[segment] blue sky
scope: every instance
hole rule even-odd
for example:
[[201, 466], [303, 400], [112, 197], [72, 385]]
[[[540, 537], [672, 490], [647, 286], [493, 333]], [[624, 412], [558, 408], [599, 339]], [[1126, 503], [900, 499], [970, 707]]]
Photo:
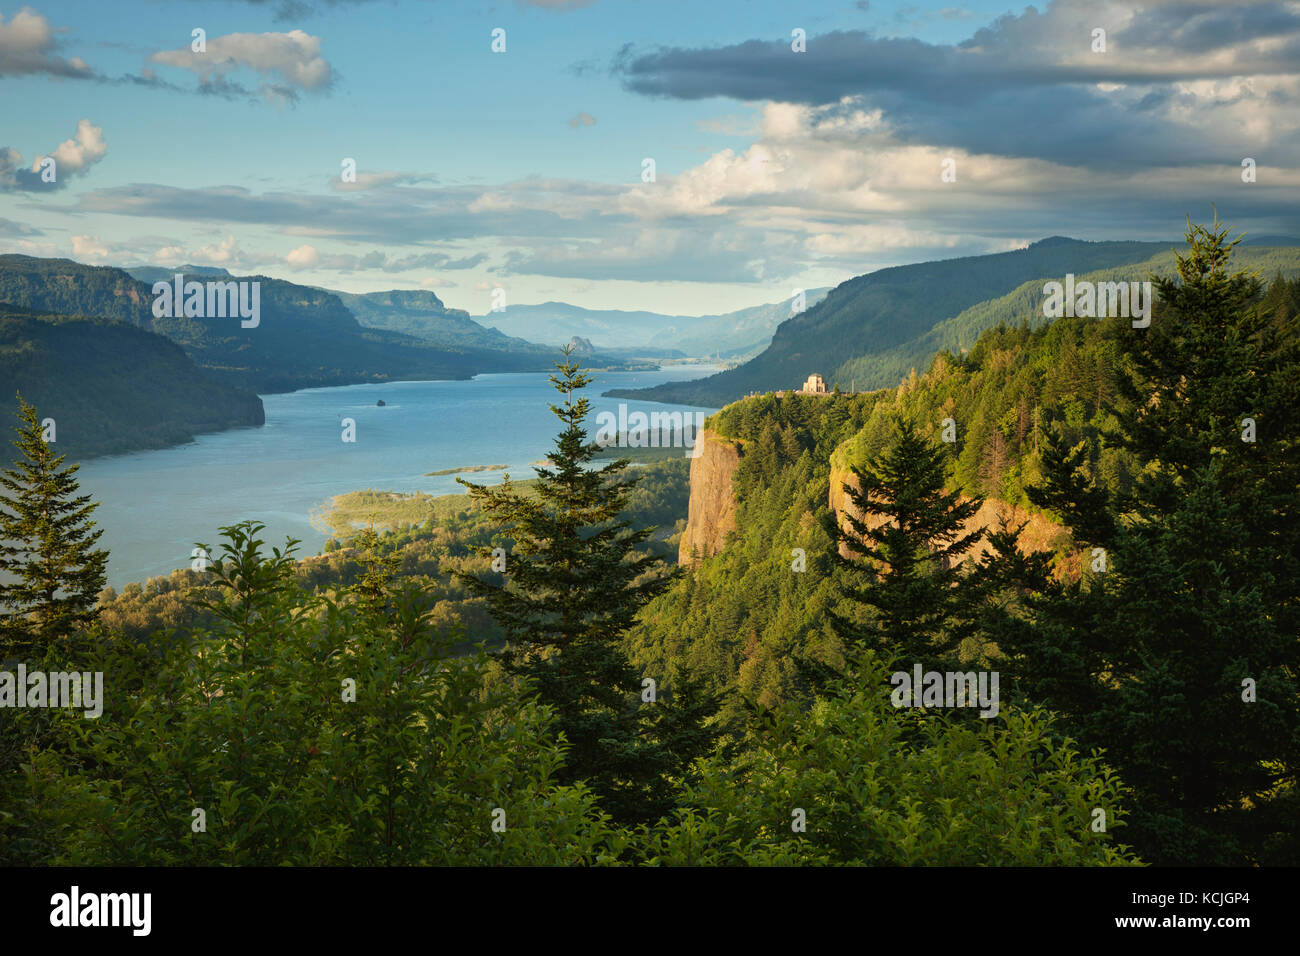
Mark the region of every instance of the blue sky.
[[[502, 2], [101, 2], [0, 3], [0, 251], [65, 256], [101, 265], [204, 263], [353, 291], [428, 287], [451, 305], [482, 315], [496, 285], [516, 304], [558, 299], [592, 307], [706, 314], [774, 301], [886, 265], [1007, 249], [1049, 235], [1153, 239], [1179, 236], [1185, 215], [1206, 219], [1214, 201], [1225, 219], [1249, 232], [1299, 234], [1300, 4], [1055, 0], [1035, 7], [953, 3], [565, 0]], [[41, 155], [61, 156], [56, 183], [43, 183], [31, 168]], [[1248, 156], [1259, 164], [1256, 182], [1243, 183], [1239, 164]], [[344, 157], [356, 159], [357, 183], [338, 180]], [[491, 30], [506, 30], [506, 52], [491, 52]], [[191, 52], [193, 28], [206, 30], [207, 50]], [[806, 52], [791, 50], [793, 28], [807, 33]], [[645, 157], [656, 161], [655, 182], [641, 181]], [[941, 164], [951, 158], [957, 181], [941, 182]], [[1107, 50], [1094, 49], [1096, 28], [1107, 30]]]

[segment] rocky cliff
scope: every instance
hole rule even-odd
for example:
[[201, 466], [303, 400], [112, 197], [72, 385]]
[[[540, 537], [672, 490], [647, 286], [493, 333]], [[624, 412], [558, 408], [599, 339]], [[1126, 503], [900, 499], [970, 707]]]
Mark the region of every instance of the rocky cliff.
[[[732, 489], [732, 476], [743, 452], [740, 442], [725, 438], [705, 428], [700, 433], [701, 452], [691, 463], [688, 521], [679, 546], [679, 564], [689, 566], [720, 551], [725, 544], [727, 536], [736, 527], [736, 504]], [[1068, 540], [1068, 532], [1045, 516], [995, 499], [986, 499], [980, 508], [963, 526], [964, 534], [979, 529], [996, 529], [1004, 516], [1010, 524], [1026, 524], [1019, 537], [1019, 545], [1024, 552], [1053, 551]], [[848, 496], [846, 486], [857, 486], [852, 474], [838, 465], [833, 465], [830, 474], [828, 506], [839, 516], [852, 512], [855, 517], [862, 517]], [[1058, 565], [1057, 574], [1078, 577], [1079, 562], [1076, 556]], [[990, 549], [987, 540], [981, 540], [962, 560], [977, 560]]]
[[724, 438], [704, 427], [696, 438], [700, 452], [691, 462], [688, 519], [679, 547], [679, 564], [692, 566], [697, 555], [701, 559], [717, 553], [722, 547], [728, 534], [735, 528], [735, 503], [732, 491], [732, 476], [741, 456], [739, 443]]
[[[1012, 526], [1027, 522], [1018, 539], [1021, 550], [1027, 553], [1054, 550], [1068, 532], [1041, 514], [1028, 512], [1023, 509], [996, 499], [986, 499], [978, 510], [962, 527], [963, 534], [980, 529], [997, 529], [1003, 516]], [[830, 478], [829, 506], [839, 518], [848, 513], [859, 519], [863, 516], [849, 497], [847, 487], [857, 488], [857, 482], [850, 472], [833, 467]], [[962, 560], [977, 560], [991, 549], [985, 538], [964, 555]], [[873, 528], [880, 521], [868, 521]]]

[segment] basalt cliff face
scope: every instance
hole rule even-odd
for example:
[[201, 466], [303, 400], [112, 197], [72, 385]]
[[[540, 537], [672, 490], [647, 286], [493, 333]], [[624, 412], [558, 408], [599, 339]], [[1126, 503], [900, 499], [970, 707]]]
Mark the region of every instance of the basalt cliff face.
[[[697, 440], [702, 448], [691, 464], [688, 521], [679, 546], [679, 564], [689, 567], [719, 552], [725, 545], [727, 537], [736, 527], [736, 504], [732, 487], [732, 477], [743, 453], [739, 442], [721, 436], [707, 429], [702, 429]], [[1067, 538], [1067, 532], [1042, 514], [1034, 513], [996, 499], [986, 499], [978, 510], [963, 526], [963, 534], [978, 529], [996, 529], [1003, 518], [1013, 525], [1025, 524], [1019, 538], [1020, 548], [1027, 553], [1056, 550]], [[848, 495], [848, 487], [856, 487], [856, 480], [849, 471], [833, 466], [830, 477], [828, 506], [841, 518], [848, 512], [861, 519], [860, 513]], [[961, 560], [977, 560], [991, 548], [985, 538], [969, 551]], [[1078, 577], [1078, 559], [1059, 564], [1056, 573]]]
[[692, 460], [690, 470], [690, 491], [687, 523], [679, 547], [679, 564], [689, 566], [720, 551], [729, 533], [734, 529], [736, 520], [732, 478], [741, 456], [739, 443], [722, 437], [706, 428], [700, 430], [696, 440], [699, 453]]
[[[1025, 525], [1018, 539], [1020, 549], [1026, 553], [1054, 550], [1068, 534], [1064, 529], [1041, 514], [1028, 512], [1021, 508], [996, 499], [986, 498], [976, 513], [963, 523], [962, 534], [983, 529], [996, 530], [1004, 517], [1010, 526]], [[840, 520], [848, 513], [861, 521], [863, 515], [849, 496], [848, 488], [857, 489], [859, 485], [851, 472], [833, 467], [830, 478], [829, 506]], [[991, 549], [988, 541], [985, 537], [959, 559], [957, 563], [967, 560], [977, 560]], [[883, 519], [875, 518], [867, 521], [868, 528], [882, 523]], [[841, 555], [846, 553], [841, 545]], [[962, 496], [961, 501], [970, 500]]]

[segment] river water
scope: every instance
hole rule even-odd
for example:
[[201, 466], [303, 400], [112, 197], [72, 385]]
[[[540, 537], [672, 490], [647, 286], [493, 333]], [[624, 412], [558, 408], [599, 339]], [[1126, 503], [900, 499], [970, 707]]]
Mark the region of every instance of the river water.
[[[189, 565], [195, 541], [217, 546], [220, 528], [249, 518], [264, 523], [267, 546], [281, 546], [286, 535], [301, 539], [299, 555], [318, 553], [328, 535], [312, 526], [311, 514], [324, 509], [335, 495], [364, 488], [440, 494], [464, 491], [452, 475], [429, 477], [425, 473], [454, 467], [505, 464], [514, 479], [535, 477], [530, 464], [547, 456], [562, 425], [547, 406], [562, 401], [544, 373], [482, 374], [471, 380], [385, 383], [314, 389], [264, 396], [266, 425], [204, 435], [184, 446], [85, 461], [77, 475], [83, 492], [101, 503], [93, 518], [105, 531], [98, 544], [110, 551], [108, 582], [116, 588]], [[630, 411], [699, 411], [679, 406], [601, 398], [599, 393], [612, 388], [641, 387], [702, 377], [718, 370], [708, 366], [682, 366], [647, 372], [599, 372], [584, 393], [591, 403], [590, 434], [594, 440], [596, 413], [616, 410], [625, 401]], [[498, 483], [503, 472], [492, 471], [463, 476], [482, 484]], [[355, 420], [355, 442], [343, 442], [344, 418]]]

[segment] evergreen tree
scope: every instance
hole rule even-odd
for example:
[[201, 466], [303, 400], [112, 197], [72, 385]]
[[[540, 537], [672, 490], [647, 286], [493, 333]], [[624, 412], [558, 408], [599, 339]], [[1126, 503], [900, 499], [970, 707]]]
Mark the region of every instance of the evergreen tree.
[[1130, 835], [1146, 859], [1156, 863], [1223, 864], [1300, 861], [1293, 830], [1300, 754], [1300, 430], [1294, 411], [1300, 392], [1300, 351], [1261, 304], [1257, 278], [1227, 269], [1234, 242], [1217, 222], [1188, 228], [1189, 252], [1178, 257], [1178, 280], [1158, 280], [1160, 306], [1149, 329], [1116, 326], [1129, 371], [1120, 383], [1134, 410], [1118, 418], [1119, 438], [1144, 463], [1111, 528], [1097, 518], [1104, 503], [1091, 483], [1081, 478], [1079, 455], [1045, 455], [1049, 479], [1038, 501], [1051, 504], [1084, 542], [1103, 541], [1107, 550], [1085, 562], [1083, 579], [1048, 586], [1032, 601], [1032, 627], [1007, 628], [996, 639], [1013, 658], [1020, 691], [1063, 715], [1084, 744], [1103, 748], [1135, 794]]
[[884, 453], [865, 467], [851, 468], [857, 486], [845, 489], [858, 514], [844, 513], [841, 524], [830, 514], [826, 527], [839, 547], [835, 550], [845, 573], [844, 596], [874, 612], [864, 622], [832, 611], [832, 624], [848, 651], [877, 650], [887, 659], [930, 666], [953, 660], [970, 629], [974, 596], [958, 585], [963, 576], [957, 561], [981, 540], [982, 530], [964, 533], [962, 525], [980, 509], [979, 498], [962, 502], [958, 493], [945, 491], [945, 456], [940, 449], [926, 441], [907, 418], [896, 418], [894, 440]]
[[637, 480], [626, 476], [627, 458], [592, 468], [599, 444], [587, 441], [588, 400], [574, 394], [592, 381], [566, 353], [550, 381], [564, 397], [563, 405], [550, 407], [563, 424], [547, 467], [538, 467], [536, 490], [520, 491], [507, 477], [501, 486], [487, 487], [460, 480], [515, 544], [507, 557], [503, 584], [457, 572], [471, 590], [482, 596], [510, 643], [500, 657], [507, 671], [528, 679], [541, 702], [551, 706], [569, 746], [562, 781], [587, 781], [614, 819], [629, 823], [651, 821], [672, 808], [664, 778], [699, 748], [689, 728], [650, 718], [646, 707], [666, 707], [665, 703], [641, 704], [642, 676], [630, 664], [621, 643], [643, 605], [666, 588], [671, 578], [659, 559], [641, 550], [652, 529], [632, 529], [621, 517]]
[[41, 651], [93, 620], [96, 598], [105, 585], [108, 552], [93, 548], [103, 529], [95, 529], [90, 516], [98, 506], [89, 496], [77, 496], [76, 464], [63, 469], [64, 456], [56, 456], [44, 438], [42, 424], [34, 407], [19, 397], [17, 438], [12, 442], [22, 456], [0, 477], [0, 578], [0, 603], [4, 616], [0, 633], [0, 660]]
[[1043, 485], [1026, 487], [1026, 495], [1033, 504], [1043, 509], [1056, 512], [1072, 531], [1076, 542], [1082, 545], [1108, 545], [1115, 531], [1110, 498], [1106, 490], [1088, 477], [1083, 470], [1087, 460], [1088, 444], [1085, 440], [1068, 447], [1061, 429], [1051, 429], [1048, 434], [1042, 450]]

